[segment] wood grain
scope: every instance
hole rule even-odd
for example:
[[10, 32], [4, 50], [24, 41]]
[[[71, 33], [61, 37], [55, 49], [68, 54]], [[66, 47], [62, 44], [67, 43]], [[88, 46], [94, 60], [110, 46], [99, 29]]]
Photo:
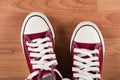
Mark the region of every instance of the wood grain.
[[105, 41], [106, 51], [104, 59], [103, 71], [102, 76], [103, 80], [119, 80], [120, 72], [120, 51], [119, 53], [120, 47], [120, 0], [69, 0], [0, 0], [0, 80], [23, 80], [29, 73], [23, 53], [21, 48], [20, 39], [20, 32], [22, 23], [26, 15], [30, 13], [31, 12], [36, 11], [43, 12], [48, 17], [50, 21], [53, 26], [56, 37], [56, 52], [59, 64], [58, 69], [60, 70], [64, 77], [68, 77], [71, 78], [71, 59], [69, 51], [69, 45], [71, 36], [74, 29], [79, 22], [86, 20], [92, 21], [98, 25], [103, 35]]

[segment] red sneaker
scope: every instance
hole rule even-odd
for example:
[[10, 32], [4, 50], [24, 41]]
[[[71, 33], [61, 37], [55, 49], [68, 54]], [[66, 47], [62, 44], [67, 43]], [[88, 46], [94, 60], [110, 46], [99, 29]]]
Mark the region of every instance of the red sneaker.
[[92, 22], [84, 21], [77, 25], [76, 29], [74, 31], [71, 39], [70, 50], [72, 54], [73, 64], [72, 70], [73, 74], [72, 80], [101, 80], [101, 72], [102, 68], [103, 58], [105, 51], [103, 38], [101, 33], [97, 26], [93, 23]]
[[54, 44], [54, 38], [55, 38], [53, 30], [51, 25], [47, 18], [43, 13], [34, 12], [30, 14], [26, 17], [22, 26], [21, 37], [22, 49], [23, 47], [24, 54], [26, 58], [27, 63], [30, 71], [30, 75], [26, 78], [26, 80], [30, 79], [37, 80], [56, 80], [56, 77], [55, 72], [57, 72], [60, 76], [62, 79], [62, 76], [56, 68], [57, 63], [56, 56], [54, 50], [55, 45]]

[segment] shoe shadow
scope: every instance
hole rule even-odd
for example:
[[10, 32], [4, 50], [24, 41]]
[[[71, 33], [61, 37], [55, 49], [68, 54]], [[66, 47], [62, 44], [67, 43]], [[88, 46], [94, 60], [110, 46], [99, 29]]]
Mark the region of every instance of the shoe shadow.
[[[55, 46], [56, 44], [55, 49], [56, 55], [57, 57], [58, 65], [57, 69], [60, 71], [64, 78], [71, 78], [72, 76], [72, 60], [69, 47], [70, 47], [70, 40], [68, 36], [69, 34], [64, 30], [65, 26], [57, 26], [57, 27], [55, 31], [56, 34], [55, 43], [56, 41]], [[58, 77], [57, 75], [57, 80], [62, 80]]]

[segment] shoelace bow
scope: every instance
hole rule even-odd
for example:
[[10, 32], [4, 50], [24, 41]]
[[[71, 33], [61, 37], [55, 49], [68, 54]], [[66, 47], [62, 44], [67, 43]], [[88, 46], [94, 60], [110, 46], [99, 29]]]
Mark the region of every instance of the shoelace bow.
[[[28, 47], [28, 51], [30, 51], [30, 57], [39, 59], [40, 60], [31, 59], [30, 62], [32, 64], [32, 68], [36, 70], [36, 71], [35, 71], [28, 75], [28, 77], [24, 80], [29, 80], [36, 76], [41, 72], [37, 71], [39, 70], [42, 72], [44, 70], [48, 70], [52, 72], [51, 66], [52, 68], [53, 64], [55, 66], [58, 64], [56, 58], [55, 54], [50, 54], [53, 53], [52, 42], [49, 41], [51, 40], [47, 37], [45, 38], [41, 38], [35, 39], [30, 42], [26, 42], [26, 44]], [[57, 73], [61, 78], [63, 80], [70, 80], [67, 78], [63, 78], [63, 77], [57, 69], [53, 69], [53, 71]]]
[[[76, 49], [75, 47], [74, 52], [78, 53], [76, 56], [75, 54], [73, 58], [74, 60], [73, 64], [74, 66], [72, 69], [72, 70], [74, 73], [73, 72], [73, 77], [77, 78], [79, 80], [89, 80], [100, 79], [99, 69], [98, 65], [99, 67], [98, 57], [96, 56], [94, 56], [100, 52], [96, 49], [94, 50], [81, 49], [77, 48]], [[85, 56], [88, 56], [88, 58], [85, 58]]]

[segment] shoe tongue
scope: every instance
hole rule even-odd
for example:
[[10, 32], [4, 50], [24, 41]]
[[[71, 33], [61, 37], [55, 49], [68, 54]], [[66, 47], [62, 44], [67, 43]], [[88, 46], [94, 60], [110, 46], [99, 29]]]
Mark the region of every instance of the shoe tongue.
[[39, 79], [42, 80], [54, 80], [54, 77], [52, 75], [48, 75], [50, 76], [47, 76], [43, 78]]
[[[55, 76], [54, 72], [47, 70], [43, 71], [42, 72], [42, 80], [55, 80]], [[56, 66], [52, 66], [51, 69], [54, 69], [55, 67]]]

